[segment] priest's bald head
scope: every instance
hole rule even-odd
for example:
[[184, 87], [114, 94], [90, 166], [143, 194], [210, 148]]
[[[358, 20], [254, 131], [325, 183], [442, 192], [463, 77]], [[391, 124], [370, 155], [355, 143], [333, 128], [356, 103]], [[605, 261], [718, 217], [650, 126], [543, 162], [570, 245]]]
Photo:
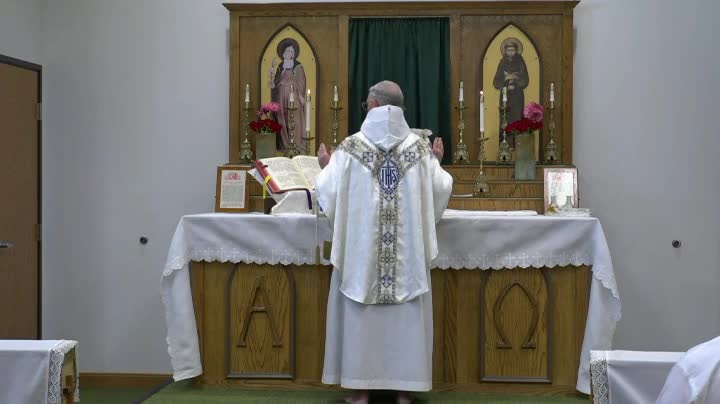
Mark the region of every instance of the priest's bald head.
[[401, 89], [398, 84], [391, 81], [382, 81], [370, 87], [368, 94], [367, 101], [367, 109], [369, 112], [372, 108], [387, 105], [397, 106], [403, 108], [404, 104], [404, 97]]

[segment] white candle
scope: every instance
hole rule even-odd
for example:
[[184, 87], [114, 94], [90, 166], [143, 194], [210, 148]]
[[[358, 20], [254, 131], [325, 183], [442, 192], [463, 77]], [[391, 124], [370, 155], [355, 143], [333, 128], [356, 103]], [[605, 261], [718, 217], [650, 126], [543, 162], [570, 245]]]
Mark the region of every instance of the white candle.
[[247, 105], [250, 101], [250, 89], [249, 84], [246, 84], [245, 95], [245, 102]]
[[502, 94], [502, 98], [503, 104], [506, 104], [507, 100], [507, 87], [503, 87]]
[[551, 82], [550, 87], [550, 103], [554, 103], [555, 99], [554, 85], [555, 84]]
[[461, 104], [464, 100], [464, 85], [463, 81], [460, 81], [459, 94], [459, 101]]
[[305, 107], [305, 113], [306, 111], [305, 119], [305, 128], [306, 132], [310, 131], [311, 109], [311, 92], [308, 88], [307, 93]]
[[289, 102], [291, 106], [293, 106], [295, 98], [294, 95], [294, 89], [293, 85], [290, 85], [290, 89]]
[[336, 103], [338, 103], [339, 99], [337, 84], [336, 86], [335, 84], [334, 89], [333, 102]]
[[484, 94], [482, 90], [480, 93], [480, 132], [484, 132], [485, 127], [484, 114], [485, 105], [484, 107]]

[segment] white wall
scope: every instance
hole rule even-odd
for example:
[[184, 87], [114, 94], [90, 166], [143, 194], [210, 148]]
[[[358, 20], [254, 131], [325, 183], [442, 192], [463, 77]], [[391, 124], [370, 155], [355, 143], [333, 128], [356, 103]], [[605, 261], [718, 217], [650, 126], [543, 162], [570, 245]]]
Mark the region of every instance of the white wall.
[[0, 54], [38, 64], [42, 64], [41, 53], [41, 39], [43, 34], [42, 19], [47, 0], [0, 0]]
[[[160, 278], [170, 240], [178, 219], [185, 214], [212, 211], [214, 204], [215, 166], [227, 162], [229, 59], [227, 49], [228, 13], [218, 1], [175, 0], [66, 0], [50, 1], [46, 15], [45, 96], [44, 182], [45, 186], [44, 288], [43, 325], [45, 338], [72, 338], [80, 340], [82, 372], [169, 372], [170, 366], [166, 350], [164, 314], [160, 296]], [[140, 234], [151, 238], [147, 246], [139, 245]]]
[[[44, 196], [44, 338], [75, 338], [81, 340], [81, 370], [91, 372], [169, 372], [163, 312], [159, 290], [160, 273], [175, 225], [180, 215], [213, 210], [214, 167], [227, 158], [228, 86], [227, 13], [219, 1], [167, 0], [58, 0], [46, 2], [42, 57], [45, 83]], [[582, 202], [600, 216], [611, 246], [625, 313], [617, 333], [617, 347], [635, 349], [681, 349], [720, 332], [719, 305], [720, 215], [713, 205], [720, 197], [720, 182], [712, 175], [719, 171], [720, 136], [717, 113], [711, 110], [712, 95], [720, 93], [714, 73], [720, 57], [711, 30], [719, 10], [715, 0], [676, 1], [666, 0], [583, 0], [576, 10], [575, 127], [575, 160], [580, 170]], [[150, 244], [143, 248], [137, 241], [141, 233], [150, 236]], [[680, 250], [670, 248], [672, 239], [684, 241]], [[17, 45], [22, 51], [33, 52], [30, 45]]]
[[[623, 304], [623, 318], [616, 332], [615, 347], [627, 349], [683, 350], [720, 333], [720, 211], [717, 207], [720, 196], [720, 115], [713, 109], [720, 90], [720, 50], [716, 33], [720, 2], [713, 0], [678, 1], [674, 0], [582, 0], [575, 13], [574, 159], [579, 169], [581, 202], [592, 208], [600, 218], [608, 238]], [[671, 248], [674, 238], [683, 241], [680, 249]]]

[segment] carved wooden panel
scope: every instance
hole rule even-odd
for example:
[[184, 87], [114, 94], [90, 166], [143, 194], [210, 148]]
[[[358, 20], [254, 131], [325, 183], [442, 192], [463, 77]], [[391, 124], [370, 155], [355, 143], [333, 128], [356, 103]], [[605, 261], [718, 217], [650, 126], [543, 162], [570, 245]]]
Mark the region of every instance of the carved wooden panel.
[[254, 265], [242, 265], [241, 270], [236, 266], [230, 273], [227, 283], [227, 315], [228, 321], [227, 334], [227, 378], [294, 378], [295, 364], [294, 352], [295, 338], [295, 285], [292, 271], [287, 267], [269, 269]]
[[481, 321], [481, 381], [492, 381], [551, 382], [551, 314], [552, 306], [549, 277], [546, 270], [512, 269], [514, 270], [486, 271], [481, 289], [481, 306], [483, 310]]

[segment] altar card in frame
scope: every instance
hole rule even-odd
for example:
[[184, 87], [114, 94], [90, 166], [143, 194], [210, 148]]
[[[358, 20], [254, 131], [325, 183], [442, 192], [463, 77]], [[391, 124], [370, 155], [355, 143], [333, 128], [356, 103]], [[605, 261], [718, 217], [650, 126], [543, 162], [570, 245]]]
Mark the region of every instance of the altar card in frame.
[[578, 208], [577, 168], [544, 168], [544, 210], [547, 214], [549, 205], [554, 201], [557, 206], [563, 208], [569, 201], [573, 208]]
[[216, 212], [236, 213], [249, 212], [249, 171], [252, 166], [244, 165], [224, 165], [217, 167], [216, 199], [215, 208]]

